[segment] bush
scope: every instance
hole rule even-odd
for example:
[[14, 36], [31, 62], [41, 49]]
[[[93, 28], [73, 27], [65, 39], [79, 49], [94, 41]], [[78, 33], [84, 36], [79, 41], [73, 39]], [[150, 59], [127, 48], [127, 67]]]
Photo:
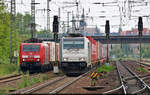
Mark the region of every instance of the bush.
[[110, 72], [114, 70], [114, 66], [110, 65], [109, 66], [105, 65], [103, 65], [103, 66], [98, 68], [97, 71], [98, 73], [102, 73], [101, 72], [103, 73], [106, 72]]
[[33, 84], [38, 83], [43, 81], [39, 78], [32, 78], [32, 83], [30, 84]]
[[144, 68], [140, 67], [139, 66], [137, 70], [140, 72], [147, 72]]

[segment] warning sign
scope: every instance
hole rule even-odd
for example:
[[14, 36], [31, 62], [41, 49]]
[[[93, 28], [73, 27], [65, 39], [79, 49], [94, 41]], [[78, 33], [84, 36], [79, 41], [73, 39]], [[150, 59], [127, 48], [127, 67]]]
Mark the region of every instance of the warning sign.
[[92, 72], [94, 73], [90, 73], [92, 74], [90, 75], [92, 79], [96, 79], [98, 75], [98, 73], [96, 72]]

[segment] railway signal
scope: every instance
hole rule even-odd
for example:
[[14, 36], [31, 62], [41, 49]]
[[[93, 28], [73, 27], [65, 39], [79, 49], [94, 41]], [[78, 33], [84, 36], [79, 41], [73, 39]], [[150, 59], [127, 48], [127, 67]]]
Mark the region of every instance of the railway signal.
[[109, 66], [109, 62], [108, 51], [108, 42], [110, 31], [110, 29], [109, 20], [106, 20], [105, 29], [106, 36], [107, 40], [107, 63]]
[[57, 73], [59, 72], [58, 67], [57, 58], [57, 54], [56, 43], [58, 39], [59, 26], [58, 17], [59, 16], [54, 16], [53, 26], [53, 30], [55, 43], [55, 57], [54, 70], [53, 68], [54, 71], [52, 72]]
[[143, 26], [143, 24], [142, 17], [139, 17], [138, 26], [139, 36], [142, 36]]
[[59, 29], [59, 27], [58, 16], [54, 16], [53, 27], [53, 31], [54, 33], [58, 33]]
[[109, 39], [110, 29], [109, 20], [106, 20], [105, 31], [107, 39], [108, 37]]
[[[139, 35], [140, 43], [140, 64], [141, 62], [141, 39], [143, 28], [143, 24], [142, 17], [139, 17], [138, 26]], [[141, 64], [140, 65], [141, 67]]]

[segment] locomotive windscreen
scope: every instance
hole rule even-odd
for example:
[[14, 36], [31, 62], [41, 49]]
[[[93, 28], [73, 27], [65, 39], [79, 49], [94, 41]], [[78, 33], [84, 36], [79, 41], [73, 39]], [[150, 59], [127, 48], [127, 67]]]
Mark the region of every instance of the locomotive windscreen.
[[63, 48], [66, 49], [72, 49], [76, 48], [79, 49], [83, 49], [84, 47], [84, 39], [64, 39], [63, 44]]
[[32, 51], [40, 51], [40, 45], [23, 45], [23, 51], [27, 51], [25, 52]]

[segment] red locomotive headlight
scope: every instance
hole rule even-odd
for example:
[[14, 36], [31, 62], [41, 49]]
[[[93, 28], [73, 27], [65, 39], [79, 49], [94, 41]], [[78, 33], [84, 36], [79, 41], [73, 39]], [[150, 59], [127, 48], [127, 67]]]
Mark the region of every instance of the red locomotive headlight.
[[21, 60], [24, 61], [26, 61], [26, 59]]
[[36, 61], [40, 61], [40, 59], [36, 59]]

